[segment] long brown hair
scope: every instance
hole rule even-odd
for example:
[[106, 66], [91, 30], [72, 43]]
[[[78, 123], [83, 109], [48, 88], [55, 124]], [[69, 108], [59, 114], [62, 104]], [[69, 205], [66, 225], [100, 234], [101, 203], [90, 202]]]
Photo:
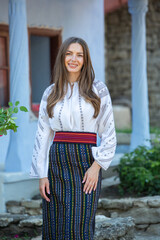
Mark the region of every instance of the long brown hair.
[[[52, 82], [56, 83], [55, 84], [47, 100], [47, 112], [49, 117], [52, 118], [53, 116], [53, 109], [57, 102], [58, 102], [63, 99], [67, 91], [68, 87], [68, 72], [65, 66], [65, 55], [70, 44], [74, 43], [78, 43], [82, 46], [83, 50], [84, 63], [77, 81], [79, 81], [79, 91], [81, 95], [85, 98], [85, 100], [91, 103], [95, 109], [93, 117], [95, 118], [98, 116], [100, 109], [100, 98], [93, 92], [92, 87], [93, 82], [95, 77], [94, 71], [91, 60], [90, 56], [89, 49], [86, 42], [83, 39], [75, 37], [71, 37], [71, 38], [66, 39], [62, 44], [59, 50], [54, 67], [53, 72]], [[65, 89], [64, 91], [64, 87], [65, 85]]]

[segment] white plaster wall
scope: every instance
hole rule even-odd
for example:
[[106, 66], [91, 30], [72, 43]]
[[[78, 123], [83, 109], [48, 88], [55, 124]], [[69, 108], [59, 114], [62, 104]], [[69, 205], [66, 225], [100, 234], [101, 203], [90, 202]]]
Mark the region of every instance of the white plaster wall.
[[[105, 81], [104, 60], [104, 19], [103, 0], [51, 0], [27, 0], [27, 21], [29, 26], [46, 26], [54, 28], [63, 28], [62, 35], [63, 40], [71, 36], [75, 36], [82, 37], [88, 44], [90, 51], [94, 69], [95, 69], [96, 78], [102, 81]], [[26, 133], [30, 130], [30, 138], [26, 140], [29, 141], [30, 145], [29, 149], [22, 146], [21, 152], [21, 156], [28, 155], [28, 161], [23, 164], [23, 170], [29, 171], [29, 167], [31, 163], [31, 157], [35, 135], [35, 133], [37, 126], [37, 121], [32, 121], [26, 129]], [[8, 0], [0, 0], [0, 23], [8, 23]], [[0, 155], [0, 162], [4, 163], [5, 159], [5, 155]], [[5, 145], [1, 142], [0, 146]], [[5, 147], [8, 148], [8, 146], [6, 143]], [[20, 128], [17, 130], [20, 131]], [[3, 140], [1, 137], [2, 142]]]
[[10, 131], [7, 136], [4, 136], [0, 137], [0, 172], [2, 171], [3, 173], [4, 169], [4, 161], [5, 161], [8, 148], [8, 146], [10, 138]]
[[[97, 78], [105, 82], [104, 59], [104, 9], [103, 0], [46, 0], [27, 0], [27, 12], [28, 22], [29, 26], [44, 26], [58, 28], [63, 28], [63, 40], [69, 37], [73, 36], [77, 36], [83, 38], [88, 44], [90, 51], [94, 69]], [[39, 9], [38, 6], [42, 6]]]

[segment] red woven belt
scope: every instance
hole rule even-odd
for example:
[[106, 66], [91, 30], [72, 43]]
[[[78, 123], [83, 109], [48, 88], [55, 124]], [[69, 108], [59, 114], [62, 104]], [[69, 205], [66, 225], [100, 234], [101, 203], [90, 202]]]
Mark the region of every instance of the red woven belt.
[[54, 142], [65, 142], [70, 143], [68, 142], [73, 143], [83, 143], [96, 144], [97, 137], [96, 133], [86, 132], [70, 132], [60, 131], [62, 132], [57, 132], [55, 133]]

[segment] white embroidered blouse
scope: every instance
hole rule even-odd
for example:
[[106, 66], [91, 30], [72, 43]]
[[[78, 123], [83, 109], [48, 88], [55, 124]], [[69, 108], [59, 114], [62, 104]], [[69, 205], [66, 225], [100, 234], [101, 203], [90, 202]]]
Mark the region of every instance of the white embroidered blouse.
[[94, 110], [93, 106], [84, 99], [79, 93], [78, 82], [75, 82], [72, 87], [72, 96], [71, 93], [71, 88], [69, 82], [67, 92], [63, 100], [57, 103], [54, 108], [54, 117], [49, 119], [46, 109], [47, 103], [47, 99], [54, 85], [55, 84], [50, 85], [44, 92], [40, 105], [38, 124], [37, 132], [36, 132], [34, 148], [33, 147], [32, 163], [30, 173], [31, 177], [43, 178], [48, 176], [49, 156], [49, 152], [50, 146], [52, 142], [56, 131], [69, 131], [92, 132], [98, 133], [101, 140], [100, 146], [92, 146], [92, 152], [94, 159], [103, 169], [107, 170], [114, 156], [116, 147], [116, 137], [114, 119], [113, 115], [112, 104], [109, 92], [106, 86], [103, 82], [94, 79], [93, 86], [93, 91], [100, 97], [101, 101], [101, 105], [99, 114], [97, 118], [93, 118]]

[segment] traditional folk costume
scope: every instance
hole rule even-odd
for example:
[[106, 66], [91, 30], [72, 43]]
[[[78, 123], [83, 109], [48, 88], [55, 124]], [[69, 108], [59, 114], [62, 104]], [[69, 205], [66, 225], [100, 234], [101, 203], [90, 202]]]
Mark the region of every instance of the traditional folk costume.
[[[98, 117], [93, 119], [94, 111], [93, 106], [80, 95], [78, 82], [74, 83], [72, 89], [69, 83], [67, 92], [63, 100], [57, 103], [54, 107], [54, 117], [49, 119], [46, 109], [47, 103], [47, 99], [54, 85], [50, 85], [45, 91], [42, 98], [40, 106], [38, 125], [33, 152], [30, 176], [40, 178], [48, 177], [50, 185], [50, 203], [43, 199], [43, 216], [42, 239], [45, 240], [93, 240], [95, 224], [95, 215], [101, 188], [102, 168], [107, 170], [114, 156], [116, 147], [116, 138], [114, 120], [111, 100], [109, 92], [105, 84], [99, 80], [94, 80], [93, 85], [93, 91], [100, 97], [101, 101], [100, 111]], [[82, 181], [85, 173], [92, 164], [94, 160], [102, 167], [99, 172], [99, 177], [96, 190], [86, 194], [83, 190], [84, 184]], [[101, 140], [100, 146], [96, 146], [97, 132]]]

